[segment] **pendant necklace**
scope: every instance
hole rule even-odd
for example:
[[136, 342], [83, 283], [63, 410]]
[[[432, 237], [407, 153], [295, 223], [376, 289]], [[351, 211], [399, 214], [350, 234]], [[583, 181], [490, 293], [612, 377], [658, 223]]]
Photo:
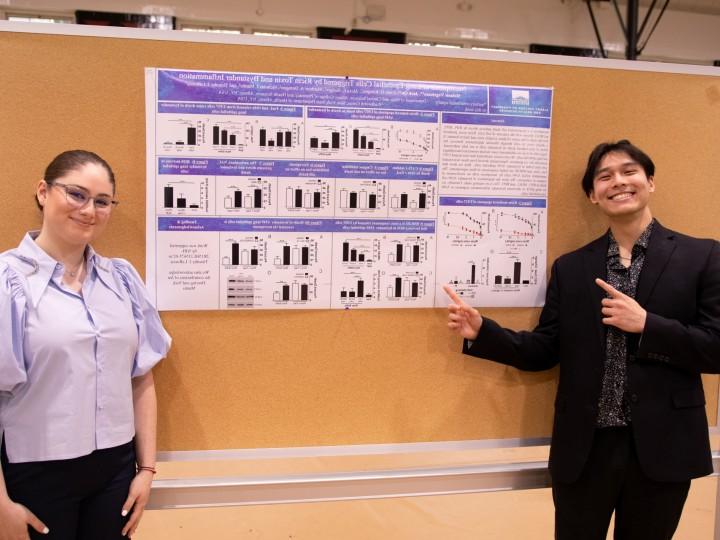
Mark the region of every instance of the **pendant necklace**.
[[76, 276], [80, 271], [83, 266], [85, 261], [84, 257], [73, 272], [66, 267], [65, 271], [70, 277], [75, 278]]

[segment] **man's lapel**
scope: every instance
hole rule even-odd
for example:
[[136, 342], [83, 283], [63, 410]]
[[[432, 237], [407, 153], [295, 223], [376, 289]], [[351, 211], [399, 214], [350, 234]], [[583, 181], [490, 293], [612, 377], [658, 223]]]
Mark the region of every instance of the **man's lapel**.
[[588, 292], [591, 298], [592, 307], [594, 314], [595, 329], [596, 337], [600, 342], [601, 350], [604, 351], [606, 346], [605, 329], [605, 325], [602, 323], [601, 302], [605, 295], [604, 291], [595, 283], [595, 278], [607, 279], [607, 262], [606, 264], [609, 237], [607, 232], [606, 234], [592, 242], [585, 248], [583, 256], [584, 266], [584, 274], [583, 278], [588, 288]]
[[653, 228], [642, 269], [639, 278], [636, 294], [636, 300], [642, 307], [646, 304], [659, 278], [666, 267], [676, 246], [674, 233], [663, 227], [656, 221]]

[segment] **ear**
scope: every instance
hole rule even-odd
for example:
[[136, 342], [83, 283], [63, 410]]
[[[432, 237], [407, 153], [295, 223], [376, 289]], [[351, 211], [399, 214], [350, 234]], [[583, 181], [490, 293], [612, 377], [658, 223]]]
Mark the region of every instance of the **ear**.
[[598, 200], [596, 196], [595, 195], [594, 190], [591, 190], [589, 194], [588, 195], [590, 202], [597, 205], [598, 204]]
[[651, 193], [655, 191], [654, 177], [650, 176], [651, 177], [648, 177], [649, 188], [649, 192], [651, 192]]
[[44, 207], [48, 194], [49, 186], [43, 178], [38, 184], [36, 190], [36, 197], [39, 204]]

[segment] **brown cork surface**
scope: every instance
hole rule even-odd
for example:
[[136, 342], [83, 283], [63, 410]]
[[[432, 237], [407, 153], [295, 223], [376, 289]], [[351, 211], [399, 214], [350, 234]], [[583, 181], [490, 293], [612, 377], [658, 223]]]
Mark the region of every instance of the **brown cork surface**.
[[[143, 275], [145, 266], [145, 67], [308, 74], [555, 87], [550, 164], [548, 262], [604, 232], [603, 219], [586, 200], [578, 184], [588, 153], [598, 141], [628, 137], [652, 155], [658, 168], [652, 211], [665, 225], [693, 235], [717, 237], [720, 187], [716, 153], [720, 147], [720, 81], [717, 77], [339, 51], [13, 33], [0, 34], [1, 111], [0, 148], [0, 193], [4, 214], [0, 224], [0, 249], [15, 247], [26, 230], [38, 227], [39, 217], [33, 201], [34, 188], [50, 158], [69, 148], [87, 148], [105, 157], [115, 169], [121, 202], [103, 239], [95, 246], [103, 255], [127, 257]], [[155, 371], [159, 398], [159, 449], [172, 450], [365, 444], [549, 436], [557, 372], [527, 373], [460, 355], [460, 340], [447, 332], [443, 309], [408, 310], [163, 312], [162, 317], [174, 340], [173, 350]], [[539, 309], [486, 309], [485, 313], [510, 328], [527, 328], [536, 322]], [[718, 406], [718, 376], [705, 376], [708, 415], [715, 426]]]

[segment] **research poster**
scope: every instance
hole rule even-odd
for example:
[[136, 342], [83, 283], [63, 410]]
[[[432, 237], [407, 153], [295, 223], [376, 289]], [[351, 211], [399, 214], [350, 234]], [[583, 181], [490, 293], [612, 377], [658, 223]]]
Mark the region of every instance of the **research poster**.
[[146, 69], [147, 163], [147, 284], [160, 310], [409, 308], [444, 307], [449, 302], [441, 286], [449, 282], [468, 303], [478, 306], [540, 306], [545, 295], [548, 172], [553, 91], [549, 88], [273, 74]]

